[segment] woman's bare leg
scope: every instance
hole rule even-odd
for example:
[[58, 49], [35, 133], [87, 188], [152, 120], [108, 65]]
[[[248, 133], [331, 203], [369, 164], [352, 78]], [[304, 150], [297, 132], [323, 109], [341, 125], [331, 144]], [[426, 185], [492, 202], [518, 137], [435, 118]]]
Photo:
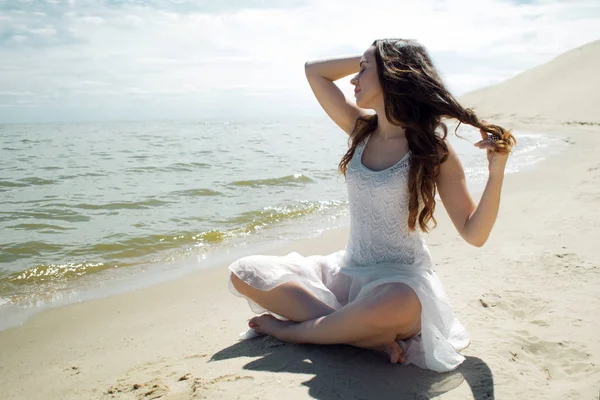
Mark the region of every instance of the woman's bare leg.
[[280, 321], [268, 315], [253, 318], [251, 322], [259, 332], [273, 335], [281, 340], [294, 343], [333, 344], [350, 344], [368, 348], [391, 345], [397, 350], [399, 346], [395, 342], [398, 334], [402, 337], [410, 337], [420, 330], [420, 323], [421, 305], [417, 296], [411, 288], [403, 284], [392, 284], [382, 287], [375, 295], [357, 300], [326, 316], [311, 320], [298, 323]]
[[[289, 282], [281, 285], [270, 291], [261, 291], [250, 286], [232, 273], [231, 277], [232, 283], [238, 292], [254, 301], [262, 307], [295, 322], [307, 321], [331, 314], [336, 310], [322, 302], [300, 285], [294, 282]], [[363, 340], [350, 342], [345, 344], [360, 348], [382, 352], [388, 354], [391, 363], [405, 363], [403, 351], [395, 341], [396, 335], [386, 333], [385, 334], [373, 336]]]
[[299, 322], [305, 321], [331, 314], [336, 310], [328, 306], [299, 284], [295, 282], [284, 283], [269, 291], [264, 291], [256, 289], [247, 284], [232, 273], [231, 278], [233, 285], [239, 293], [249, 298], [267, 310], [282, 316], [292, 321]]

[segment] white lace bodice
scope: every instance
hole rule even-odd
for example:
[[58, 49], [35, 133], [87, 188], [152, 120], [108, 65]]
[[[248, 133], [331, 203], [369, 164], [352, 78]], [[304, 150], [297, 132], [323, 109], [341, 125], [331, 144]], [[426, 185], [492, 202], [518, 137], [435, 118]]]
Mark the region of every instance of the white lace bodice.
[[368, 137], [364, 142], [358, 145], [348, 167], [346, 176], [349, 200], [350, 222], [350, 235], [346, 250], [346, 259], [353, 266], [363, 266], [383, 263], [404, 264], [411, 265], [418, 264], [422, 266], [430, 265], [429, 252], [423, 237], [418, 230], [411, 232], [408, 228], [408, 178], [410, 153], [391, 167], [380, 171], [369, 170], [362, 162], [362, 155], [368, 141]]

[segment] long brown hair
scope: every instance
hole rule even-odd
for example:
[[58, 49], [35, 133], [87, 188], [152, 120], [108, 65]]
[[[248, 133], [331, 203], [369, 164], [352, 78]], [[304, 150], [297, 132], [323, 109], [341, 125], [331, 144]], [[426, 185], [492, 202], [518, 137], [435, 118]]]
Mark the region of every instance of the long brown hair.
[[[408, 182], [409, 198], [409, 212], [408, 225], [410, 230], [415, 230], [417, 223], [422, 231], [427, 232], [429, 220], [433, 221], [433, 228], [437, 225], [434, 215], [436, 190], [435, 179], [439, 173], [440, 165], [448, 159], [448, 148], [445, 142], [448, 128], [441, 118], [451, 118], [480, 129], [487, 133], [496, 135], [501, 139], [496, 142], [495, 151], [505, 154], [516, 141], [512, 134], [503, 128], [480, 120], [471, 109], [462, 107], [450, 93], [437, 72], [426, 49], [416, 41], [403, 39], [386, 39], [373, 41], [379, 81], [383, 92], [385, 111], [385, 116], [392, 124], [404, 127], [411, 155]], [[353, 156], [357, 146], [365, 140], [377, 127], [378, 115], [359, 117], [349, 140], [349, 149], [340, 161], [339, 168], [342, 174], [346, 175], [347, 166]]]

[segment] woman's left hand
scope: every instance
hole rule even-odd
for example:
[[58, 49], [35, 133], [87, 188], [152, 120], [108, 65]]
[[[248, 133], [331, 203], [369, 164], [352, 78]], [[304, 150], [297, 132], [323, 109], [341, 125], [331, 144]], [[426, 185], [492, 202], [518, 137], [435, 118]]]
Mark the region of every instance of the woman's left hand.
[[481, 135], [483, 140], [480, 141], [474, 144], [477, 147], [481, 149], [486, 149], [487, 153], [488, 164], [488, 168], [490, 173], [495, 172], [503, 172], [511, 149], [509, 148], [505, 151], [500, 152], [496, 151], [497, 148], [497, 144], [491, 140], [487, 132], [480, 130]]

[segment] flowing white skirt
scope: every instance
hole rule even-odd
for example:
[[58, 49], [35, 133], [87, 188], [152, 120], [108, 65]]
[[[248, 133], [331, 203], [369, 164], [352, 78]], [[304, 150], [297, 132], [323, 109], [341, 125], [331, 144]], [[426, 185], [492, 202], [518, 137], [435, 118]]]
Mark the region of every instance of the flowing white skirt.
[[[464, 357], [457, 352], [470, 344], [468, 333], [456, 318], [439, 278], [429, 266], [394, 264], [379, 264], [372, 266], [346, 266], [344, 249], [326, 256], [315, 255], [305, 257], [297, 253], [291, 253], [285, 256], [275, 256], [257, 255], [241, 258], [230, 265], [229, 270], [246, 283], [256, 289], [267, 291], [287, 282], [297, 282], [311, 292], [324, 303], [336, 310], [351, 302], [367, 296], [380, 285], [391, 283], [402, 283], [408, 285], [417, 295], [422, 305], [421, 326], [421, 333], [413, 338], [398, 342], [405, 350], [407, 364], [411, 363], [421, 368], [441, 372], [453, 370], [464, 361]], [[280, 319], [285, 318], [261, 307], [250, 299], [240, 294], [229, 279], [229, 289], [235, 296], [247, 298], [251, 310], [258, 314], [267, 312]]]

